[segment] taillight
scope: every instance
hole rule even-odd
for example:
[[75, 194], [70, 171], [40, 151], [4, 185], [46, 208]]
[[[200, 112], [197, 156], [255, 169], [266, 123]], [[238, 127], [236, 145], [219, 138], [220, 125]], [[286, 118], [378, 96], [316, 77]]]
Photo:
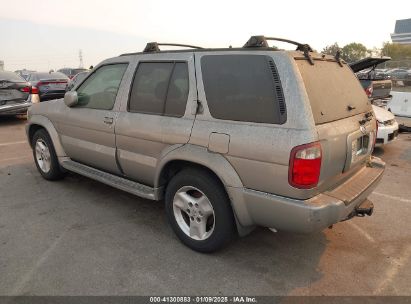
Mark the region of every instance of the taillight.
[[31, 94], [39, 94], [39, 91], [37, 87], [32, 87], [31, 90]]
[[29, 93], [30, 91], [30, 87], [28, 86], [21, 88], [20, 91], [25, 93]]
[[371, 97], [373, 93], [373, 89], [372, 85], [368, 87], [365, 89], [365, 92], [367, 96], [368, 97], [370, 98]]
[[293, 148], [290, 155], [289, 174], [289, 183], [294, 187], [304, 189], [312, 188], [318, 185], [320, 174], [321, 169], [322, 153], [320, 141], [312, 143], [301, 145]]

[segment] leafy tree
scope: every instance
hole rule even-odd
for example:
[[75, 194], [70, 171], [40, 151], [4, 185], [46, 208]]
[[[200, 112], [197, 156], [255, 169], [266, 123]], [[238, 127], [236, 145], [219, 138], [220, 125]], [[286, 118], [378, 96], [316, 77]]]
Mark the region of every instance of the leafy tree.
[[402, 44], [385, 42], [381, 51], [381, 55], [384, 56], [388, 56], [395, 60], [411, 59], [411, 45], [404, 45]]
[[337, 52], [337, 51], [341, 49], [336, 41], [334, 44], [326, 46], [327, 47], [323, 48], [322, 53], [325, 54], [335, 56]]
[[366, 57], [369, 52], [366, 47], [362, 44], [353, 42], [344, 46], [341, 51], [341, 57], [347, 62], [351, 63]]

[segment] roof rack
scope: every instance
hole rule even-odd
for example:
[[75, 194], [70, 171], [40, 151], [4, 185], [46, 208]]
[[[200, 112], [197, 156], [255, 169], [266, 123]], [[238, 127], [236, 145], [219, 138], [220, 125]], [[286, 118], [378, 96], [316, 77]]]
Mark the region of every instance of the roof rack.
[[160, 46], [170, 46], [185, 47], [197, 49], [203, 49], [202, 47], [190, 45], [182, 44], [167, 43], [149, 42], [146, 46], [143, 51], [145, 53], [157, 52], [161, 51], [159, 47]]
[[313, 49], [307, 44], [305, 44], [290, 40], [281, 38], [270, 37], [260, 36], [252, 36], [246, 43], [243, 47], [244, 48], [266, 47], [270, 47], [269, 46], [267, 42], [268, 40], [279, 41], [297, 45], [297, 46], [296, 50], [301, 51], [305, 54], [304, 55], [310, 63], [311, 65], [315, 65], [310, 55], [309, 56], [309, 52], [313, 52]]

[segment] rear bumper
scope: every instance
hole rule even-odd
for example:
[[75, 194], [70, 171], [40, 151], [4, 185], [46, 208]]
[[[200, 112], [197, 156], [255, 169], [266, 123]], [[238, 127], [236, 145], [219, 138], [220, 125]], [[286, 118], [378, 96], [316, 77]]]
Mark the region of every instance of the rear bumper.
[[230, 188], [228, 191], [232, 201], [237, 200], [233, 205], [239, 225], [246, 226], [256, 225], [273, 228], [286, 231], [306, 233], [318, 231], [351, 217], [356, 208], [365, 202], [368, 196], [375, 189], [382, 177], [386, 164], [379, 159], [373, 157], [369, 165], [358, 172], [352, 177], [341, 185], [334, 189], [323, 193], [307, 200], [298, 200], [252, 190], [248, 189]]
[[47, 100], [56, 99], [64, 98], [65, 92], [66, 91], [48, 91], [46, 92], [40, 92], [40, 99], [43, 101]]
[[11, 104], [1, 105], [0, 108], [0, 115], [12, 115], [23, 114], [27, 112], [27, 110], [32, 104], [32, 103], [27, 101], [21, 103]]

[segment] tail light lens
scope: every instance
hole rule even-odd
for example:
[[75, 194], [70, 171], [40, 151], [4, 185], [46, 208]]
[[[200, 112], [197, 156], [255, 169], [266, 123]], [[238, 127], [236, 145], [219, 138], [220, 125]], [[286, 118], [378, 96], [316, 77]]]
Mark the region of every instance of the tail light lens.
[[373, 89], [372, 85], [368, 87], [365, 89], [365, 92], [367, 96], [368, 97], [370, 98], [371, 97], [373, 93]]
[[21, 88], [20, 91], [25, 93], [29, 93], [30, 91], [30, 87], [28, 86]]
[[290, 156], [289, 173], [289, 183], [294, 187], [302, 189], [314, 188], [318, 184], [320, 175], [321, 168], [322, 154], [321, 146], [320, 142], [315, 142], [313, 143], [305, 144], [300, 146], [294, 147], [291, 152]]
[[39, 91], [37, 87], [32, 87], [31, 90], [31, 94], [39, 94]]

